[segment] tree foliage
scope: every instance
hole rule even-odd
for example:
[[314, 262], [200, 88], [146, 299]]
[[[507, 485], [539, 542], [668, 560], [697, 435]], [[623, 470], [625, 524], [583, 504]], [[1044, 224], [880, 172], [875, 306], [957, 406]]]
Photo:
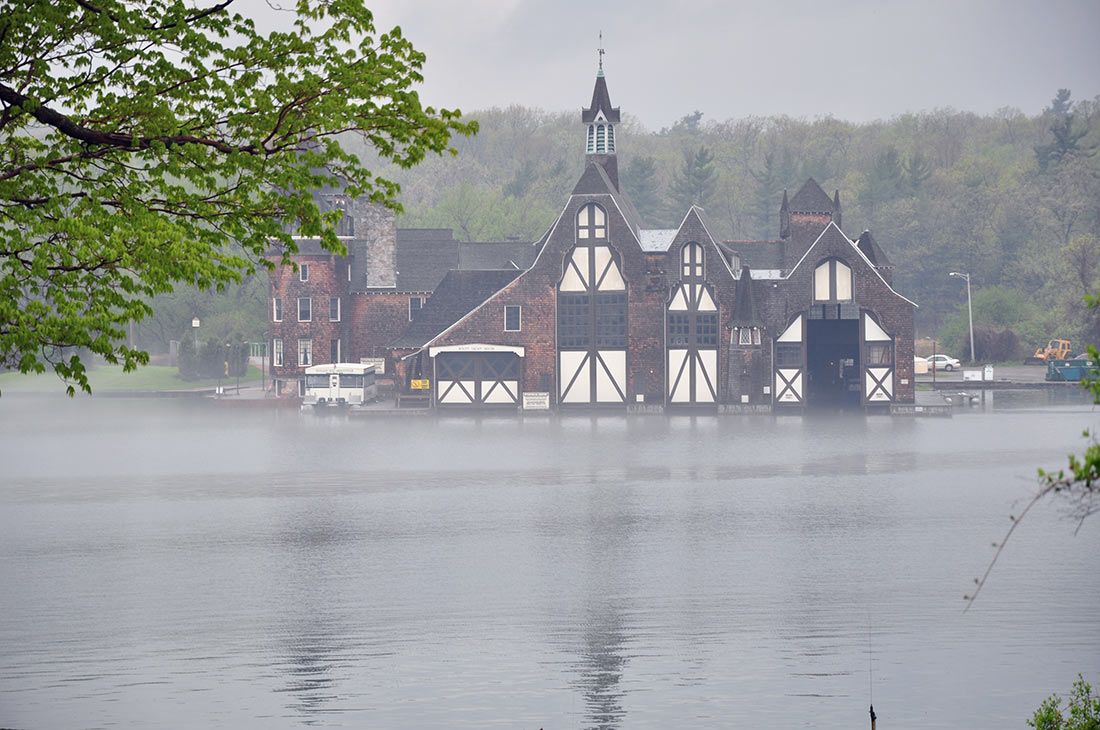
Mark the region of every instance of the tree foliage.
[[219, 290], [255, 272], [273, 241], [288, 255], [296, 250], [290, 230], [321, 237], [328, 251], [343, 252], [334, 232], [335, 219], [321, 215], [309, 192], [321, 186], [343, 184], [349, 193], [392, 204], [400, 187], [392, 177], [375, 174], [347, 149], [347, 140], [357, 137], [396, 169], [411, 167], [431, 153], [453, 152], [451, 136], [476, 132], [476, 123], [461, 121], [460, 112], [423, 106], [415, 90], [424, 58], [397, 29], [376, 34], [371, 13], [357, 0], [300, 0], [277, 32], [263, 34], [227, 0], [192, 3], [181, 0], [33, 0], [7, 4], [0, 16], [0, 366], [41, 373], [49, 365], [79, 388], [90, 390], [80, 358], [60, 355], [62, 348], [81, 347], [129, 370], [149, 359], [146, 353], [122, 342], [126, 323], [149, 316], [152, 298], [182, 284]]
[[1090, 685], [1080, 673], [1076, 682], [1074, 682], [1070, 698], [1063, 707], [1063, 701], [1057, 694], [1053, 694], [1044, 701], [1027, 722], [1029, 726], [1038, 730], [1100, 730], [1100, 697], [1094, 696]]
[[691, 205], [706, 207], [716, 190], [718, 181], [718, 173], [713, 155], [704, 144], [694, 150], [688, 149], [683, 150], [683, 163], [670, 188], [670, 196], [676, 212], [683, 216]]
[[[921, 305], [916, 314], [918, 333], [935, 336], [966, 299], [966, 288], [946, 273], [963, 270], [973, 275], [975, 298], [985, 288], [999, 287], [1041, 312], [1024, 325], [1008, 327], [1030, 351], [1053, 336], [1091, 342], [1100, 317], [1080, 304], [1086, 292], [1080, 281], [1100, 278], [1091, 249], [1100, 238], [1100, 155], [1089, 152], [1100, 140], [1100, 98], [1068, 101], [1079, 150], [1040, 173], [1035, 147], [1053, 143], [1052, 110], [1029, 115], [1007, 107], [987, 116], [941, 108], [860, 124], [832, 118], [749, 117], [719, 121], [691, 113], [669, 128], [651, 132], [629, 115], [629, 100], [623, 97], [624, 117], [615, 134], [621, 181], [631, 197], [657, 196], [656, 206], [634, 199], [647, 227], [677, 226], [686, 211], [683, 201], [674, 202], [677, 179], [683, 177], [685, 149], [695, 154], [703, 145], [711, 155], [716, 184], [704, 203], [716, 237], [727, 239], [776, 239], [783, 190], [792, 194], [811, 175], [828, 191], [840, 189], [844, 231], [871, 230], [896, 267], [895, 288]], [[401, 224], [453, 226], [441, 203], [461, 183], [480, 193], [479, 215], [491, 216], [495, 201], [508, 199], [504, 190], [532, 159], [538, 175], [522, 199], [532, 212], [529, 235], [511, 225], [509, 233], [535, 239], [550, 226], [583, 168], [584, 127], [575, 111], [557, 113], [511, 107], [476, 113], [481, 126], [477, 138], [456, 140], [461, 153], [457, 159], [430, 160], [412, 170], [388, 170], [403, 186], [402, 198], [410, 214]], [[633, 167], [641, 156], [654, 160], [654, 172]], [[493, 231], [491, 219], [479, 226]]]

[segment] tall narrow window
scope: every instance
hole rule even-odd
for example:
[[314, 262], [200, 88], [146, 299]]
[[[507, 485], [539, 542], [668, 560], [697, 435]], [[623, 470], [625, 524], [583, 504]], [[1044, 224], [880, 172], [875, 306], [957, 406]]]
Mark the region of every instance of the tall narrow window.
[[424, 297], [410, 297], [409, 302], [409, 321], [413, 321], [415, 314], [422, 309], [424, 301]]
[[275, 297], [273, 300], [273, 322], [281, 322], [283, 318], [282, 301], [282, 297]]
[[308, 281], [309, 275], [309, 266], [306, 262], [299, 265], [299, 269], [300, 281]]
[[341, 350], [341, 341], [338, 339], [334, 339], [330, 341], [330, 363], [337, 363], [341, 362], [342, 353]]
[[600, 123], [597, 127], [596, 150], [598, 154], [606, 153], [606, 125]]
[[607, 153], [614, 153], [615, 151], [614, 129], [613, 125], [608, 124], [607, 129]]
[[307, 367], [312, 365], [312, 341], [308, 339], [300, 339], [298, 342], [298, 365], [301, 367]]
[[341, 301], [339, 297], [330, 297], [330, 309], [329, 318], [331, 322], [339, 322], [341, 319]]
[[521, 307], [518, 305], [507, 305], [505, 308], [505, 331], [521, 331]]
[[595, 143], [595, 125], [590, 124], [588, 127], [587, 146], [586, 151], [590, 154], [595, 153], [596, 148]]
[[298, 298], [298, 322], [307, 322], [311, 321], [311, 298], [307, 297]]
[[273, 340], [273, 348], [272, 363], [273, 367], [282, 367], [284, 363], [283, 341], [280, 337]]

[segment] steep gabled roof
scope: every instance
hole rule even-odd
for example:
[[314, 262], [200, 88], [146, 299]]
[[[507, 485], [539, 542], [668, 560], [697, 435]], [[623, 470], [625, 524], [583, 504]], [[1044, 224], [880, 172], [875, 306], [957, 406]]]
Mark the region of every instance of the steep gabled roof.
[[399, 228], [396, 231], [396, 265], [397, 269], [396, 290], [408, 292], [431, 292], [450, 270], [459, 267], [459, 253], [458, 242], [454, 240], [452, 229], [421, 229]]
[[864, 254], [873, 265], [881, 268], [894, 266], [890, 262], [885, 253], [879, 246], [869, 231], [865, 230], [855, 242], [860, 251]]
[[742, 264], [755, 269], [764, 269], [769, 270], [782, 269], [784, 260], [784, 240], [728, 240], [723, 242], [723, 246], [728, 250], [735, 251], [740, 257]]
[[613, 123], [620, 123], [620, 108], [612, 108], [605, 79], [601, 70], [597, 76], [590, 107], [582, 110], [582, 122], [586, 124], [593, 122], [601, 110], [605, 119]]
[[533, 262], [538, 250], [534, 244], [527, 242], [507, 241], [503, 242], [459, 242], [459, 270], [503, 270], [514, 268], [526, 270]]
[[764, 328], [764, 322], [758, 311], [750, 269], [747, 265], [740, 269], [740, 278], [737, 285], [735, 305], [734, 310], [729, 320], [729, 325], [735, 327], [753, 327]]
[[834, 213], [834, 202], [813, 178], [809, 178], [789, 201], [789, 208], [791, 213]]
[[607, 174], [602, 165], [593, 161], [587, 164], [585, 170], [572, 191], [572, 195], [610, 195], [614, 200], [618, 208], [634, 233], [635, 238], [639, 238], [640, 222], [640, 217], [632, 201], [626, 193], [617, 189]]
[[721, 259], [730, 275], [734, 273], [730, 265], [729, 259], [719, 245], [718, 242], [711, 233], [714, 229], [706, 213], [705, 209], [697, 205], [692, 205], [687, 212], [681, 222], [679, 230], [683, 230], [693, 218], [697, 220], [704, 230], [708, 239], [715, 247], [721, 255]]
[[841, 240], [854, 252], [865, 261], [873, 273], [880, 278], [889, 291], [915, 307], [919, 306], [914, 302], [896, 291], [893, 287], [883, 276], [879, 269], [866, 255], [855, 242], [845, 236], [835, 222], [830, 222], [805, 252], [801, 258], [783, 278], [789, 279], [808, 258], [815, 248], [823, 242]]
[[517, 269], [504, 270], [455, 270], [449, 271], [406, 329], [389, 347], [396, 349], [418, 348], [423, 346], [485, 302], [515, 279], [521, 272]]

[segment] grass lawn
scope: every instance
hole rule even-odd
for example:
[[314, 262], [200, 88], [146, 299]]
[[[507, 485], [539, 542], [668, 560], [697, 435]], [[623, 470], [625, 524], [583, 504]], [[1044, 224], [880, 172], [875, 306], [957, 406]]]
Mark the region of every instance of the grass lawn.
[[[124, 373], [121, 366], [104, 365], [88, 369], [88, 377], [93, 392], [122, 391], [157, 391], [208, 388], [219, 385], [236, 386], [236, 377], [185, 381], [178, 378], [178, 367], [144, 366], [132, 372]], [[39, 375], [26, 375], [18, 373], [0, 373], [0, 393], [31, 392], [64, 392], [66, 386], [52, 371]], [[262, 375], [260, 369], [250, 365], [247, 374], [241, 377], [240, 384], [260, 382]]]

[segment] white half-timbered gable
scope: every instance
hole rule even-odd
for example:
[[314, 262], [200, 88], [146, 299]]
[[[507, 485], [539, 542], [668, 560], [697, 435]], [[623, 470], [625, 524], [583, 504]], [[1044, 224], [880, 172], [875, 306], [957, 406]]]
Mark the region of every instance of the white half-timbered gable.
[[582, 405], [625, 404], [627, 399], [628, 298], [627, 287], [622, 271], [620, 255], [609, 245], [607, 208], [596, 202], [584, 202], [575, 216], [575, 246], [566, 254], [557, 296], [558, 392], [560, 404]]

